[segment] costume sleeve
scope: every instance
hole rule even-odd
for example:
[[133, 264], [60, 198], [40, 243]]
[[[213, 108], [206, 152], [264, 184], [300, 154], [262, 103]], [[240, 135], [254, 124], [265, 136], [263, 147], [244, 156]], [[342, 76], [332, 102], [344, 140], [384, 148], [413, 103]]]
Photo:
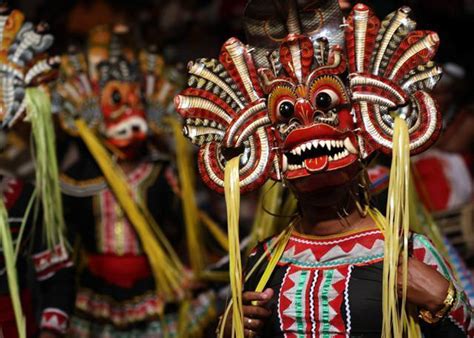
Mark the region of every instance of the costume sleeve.
[[69, 314], [72, 312], [74, 300], [74, 279], [73, 262], [70, 254], [64, 245], [57, 245], [51, 249], [47, 249], [40, 229], [35, 229], [32, 258], [37, 280], [39, 287], [41, 307], [42, 310], [40, 326], [42, 330], [50, 330], [62, 335], [66, 334], [69, 318]]
[[440, 272], [444, 277], [453, 282], [456, 289], [456, 300], [450, 312], [445, 319], [435, 325], [432, 325], [426, 329], [432, 331], [429, 337], [441, 337], [445, 338], [456, 337], [474, 337], [474, 321], [472, 309], [468, 299], [464, 291], [457, 281], [451, 268], [443, 256], [437, 250], [432, 243], [426, 236], [418, 234], [414, 234], [413, 243], [413, 256], [424, 263]]

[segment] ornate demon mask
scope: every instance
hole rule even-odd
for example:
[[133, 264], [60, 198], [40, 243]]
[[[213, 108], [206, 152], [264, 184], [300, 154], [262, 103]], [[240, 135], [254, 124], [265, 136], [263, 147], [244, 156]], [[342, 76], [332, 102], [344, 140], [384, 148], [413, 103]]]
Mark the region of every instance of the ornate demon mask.
[[204, 180], [212, 188], [222, 193], [225, 161], [222, 151], [227, 148], [241, 148], [240, 184], [242, 193], [256, 189], [269, 178], [291, 180], [320, 172], [333, 171], [346, 167], [378, 150], [388, 153], [391, 151], [394, 117], [399, 116], [406, 120], [409, 130], [411, 154], [423, 151], [435, 140], [440, 126], [440, 121], [435, 103], [428, 93], [439, 79], [441, 70], [431, 62], [438, 45], [438, 36], [433, 32], [414, 30], [416, 24], [408, 17], [410, 10], [404, 7], [389, 15], [381, 22], [367, 6], [360, 4], [355, 6], [344, 24], [337, 1], [285, 1], [269, 2], [257, 0], [250, 3], [246, 9], [245, 20], [249, 46], [232, 37], [223, 45], [219, 59], [200, 59], [190, 65], [189, 87], [176, 97], [175, 104], [185, 123], [184, 134], [200, 147], [199, 167]]
[[140, 84], [135, 79], [130, 78], [131, 68], [129, 62], [125, 59], [115, 61], [109, 62], [102, 62], [98, 65], [101, 76], [100, 81], [100, 92], [99, 103], [103, 118], [101, 130], [107, 142], [112, 146], [117, 148], [127, 157], [132, 157], [136, 155], [146, 139], [148, 130], [144, 105], [142, 101]]
[[148, 119], [154, 111], [151, 107], [157, 95], [157, 87], [156, 82], [161, 71], [163, 63], [161, 58], [154, 52], [143, 52], [139, 60], [132, 50], [123, 46], [124, 36], [122, 25], [112, 32], [104, 26], [92, 31], [88, 51], [84, 54], [72, 48], [69, 54], [63, 56], [62, 65], [63, 81], [56, 89], [56, 109], [61, 112], [60, 116], [65, 129], [74, 134], [75, 130], [73, 119], [79, 117], [85, 119], [89, 126], [98, 129], [103, 136], [107, 144], [123, 158], [132, 158], [141, 153], [148, 133]]

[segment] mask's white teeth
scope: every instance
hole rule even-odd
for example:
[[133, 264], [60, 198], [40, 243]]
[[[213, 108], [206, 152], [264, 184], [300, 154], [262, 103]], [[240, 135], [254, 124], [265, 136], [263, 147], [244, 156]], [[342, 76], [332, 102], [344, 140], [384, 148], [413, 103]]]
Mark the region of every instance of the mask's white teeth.
[[332, 156], [329, 156], [329, 161], [333, 161], [334, 160]]
[[292, 150], [289, 152], [294, 155], [296, 155], [296, 148]]
[[331, 145], [332, 147], [336, 147], [337, 143], [336, 142], [338, 141], [334, 140], [331, 140]]
[[300, 146], [295, 149], [296, 150], [296, 154], [299, 155], [301, 155], [302, 150]]
[[301, 145], [300, 146], [303, 153], [306, 149], [306, 144], [303, 144]]
[[284, 154], [283, 153], [282, 162], [282, 172], [285, 173], [288, 169], [288, 160], [286, 155]]
[[312, 142], [307, 142], [306, 144], [306, 148], [307, 150], [311, 150], [312, 146]]
[[332, 142], [330, 140], [326, 140], [328, 141], [324, 141], [326, 142], [326, 147], [329, 149], [327, 150], [331, 150], [332, 146]]
[[316, 148], [319, 146], [319, 141], [317, 140], [313, 140], [312, 143], [313, 147]]
[[357, 150], [352, 143], [349, 138], [350, 137], [346, 137], [343, 144], [346, 149], [352, 154], [358, 154], [358, 152]]

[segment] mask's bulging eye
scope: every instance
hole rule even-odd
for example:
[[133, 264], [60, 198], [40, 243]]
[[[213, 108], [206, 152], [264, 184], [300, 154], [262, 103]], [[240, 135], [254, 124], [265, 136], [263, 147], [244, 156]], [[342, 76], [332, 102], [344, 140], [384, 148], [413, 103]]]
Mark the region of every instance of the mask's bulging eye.
[[117, 105], [118, 104], [121, 102], [122, 98], [121, 94], [119, 90], [116, 89], [112, 91], [111, 97], [113, 104]]
[[285, 85], [281, 85], [274, 88], [270, 94], [268, 100], [268, 109], [271, 119], [273, 123], [287, 123], [293, 116], [295, 112], [295, 104], [297, 97], [293, 89]]
[[294, 105], [291, 101], [287, 100], [282, 100], [278, 105], [277, 110], [280, 117], [284, 119], [288, 119], [292, 117], [294, 113]]
[[339, 97], [336, 92], [330, 89], [326, 89], [321, 91], [316, 95], [315, 100], [315, 104], [317, 108], [324, 110], [328, 110], [338, 105], [339, 103]]

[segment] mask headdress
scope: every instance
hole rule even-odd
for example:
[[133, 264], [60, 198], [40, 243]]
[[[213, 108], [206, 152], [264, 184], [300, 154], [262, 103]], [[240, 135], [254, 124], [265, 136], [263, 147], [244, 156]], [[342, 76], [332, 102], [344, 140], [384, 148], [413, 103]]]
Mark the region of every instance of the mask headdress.
[[62, 79], [56, 88], [56, 90], [53, 94], [53, 108], [58, 114], [63, 128], [72, 134], [77, 135], [74, 123], [75, 118], [83, 118], [91, 128], [97, 128], [102, 120], [102, 116], [100, 112], [99, 99], [95, 91], [95, 87], [91, 81], [88, 73], [88, 69], [85, 56], [75, 47], [70, 47], [68, 53], [62, 57]]
[[[45, 52], [53, 42], [53, 38], [50, 34], [46, 34], [47, 25], [43, 23], [35, 26], [30, 22], [25, 22], [23, 14], [16, 10], [10, 11], [3, 3], [0, 7], [0, 117], [1, 127], [13, 128], [15, 123], [23, 119], [31, 123], [36, 179], [36, 189], [34, 194], [42, 204], [43, 216], [43, 235], [48, 248], [56, 250], [65, 243], [63, 238], [64, 224], [61, 199], [58, 178], [54, 132], [51, 116], [50, 102], [47, 94], [42, 85], [56, 75], [56, 66], [59, 62], [59, 58], [49, 57]], [[0, 245], [6, 267], [9, 290], [13, 305], [18, 332], [20, 337], [26, 337], [25, 319], [22, 313], [15, 265], [17, 249], [12, 241], [7, 212], [2, 198], [0, 202]], [[15, 245], [21, 245], [21, 236]]]
[[174, 67], [166, 67], [163, 58], [159, 53], [156, 45], [152, 45], [147, 48], [142, 50], [139, 55], [140, 69], [142, 76], [143, 90], [146, 107], [148, 122], [151, 130], [158, 134], [163, 132], [165, 122], [164, 119], [171, 114], [175, 114], [175, 108], [173, 102], [173, 98], [183, 86], [185, 79], [181, 71]]
[[20, 12], [16, 10], [9, 11], [3, 4], [0, 8], [1, 21], [0, 19], [0, 57], [1, 67], [0, 71], [1, 77], [1, 87], [2, 93], [0, 105], [0, 119], [3, 126], [12, 126], [25, 112], [27, 107], [26, 98], [26, 91], [27, 87], [32, 87], [44, 82], [54, 76], [55, 67], [58, 63], [58, 59], [49, 57], [43, 53], [52, 45], [53, 41], [52, 35], [46, 33], [47, 27], [46, 23], [35, 26], [30, 22], [24, 22], [24, 15]]
[[100, 60], [96, 66], [99, 78], [98, 82], [101, 89], [110, 81], [139, 82], [139, 77], [137, 63], [132, 51], [129, 51], [123, 43], [121, 35], [128, 32], [127, 28], [119, 25], [111, 34], [107, 52], [108, 56], [105, 60]]
[[387, 16], [381, 23], [370, 8], [362, 4], [357, 4], [347, 19], [346, 43], [350, 75], [350, 86], [354, 107], [361, 132], [360, 143], [362, 154], [365, 157], [378, 149], [386, 153], [391, 153], [395, 117], [400, 116], [407, 124], [410, 140], [410, 153], [415, 154], [423, 151], [435, 141], [440, 129], [440, 114], [432, 97], [428, 94], [440, 78], [442, 69], [431, 62], [439, 46], [439, 38], [435, 32], [415, 30], [416, 23], [409, 18], [410, 9], [406, 6]]
[[[337, 30], [338, 23], [342, 22], [342, 17], [337, 7], [330, 1], [323, 1], [323, 7], [313, 8], [308, 2], [298, 3], [291, 1], [274, 2], [275, 7], [258, 1], [249, 3], [246, 13], [246, 28], [251, 44], [246, 45], [234, 38], [227, 41], [222, 47], [219, 60], [200, 59], [189, 65], [189, 87], [176, 97], [175, 104], [185, 121], [184, 133], [195, 144], [200, 146], [199, 167], [204, 180], [211, 188], [223, 193], [225, 157], [223, 153], [228, 148], [239, 148], [242, 153], [239, 172], [241, 192], [246, 192], [257, 189], [269, 178], [280, 180], [282, 168], [285, 163], [278, 149], [280, 145], [279, 136], [272, 127], [273, 122], [266, 98], [275, 85], [289, 83], [293, 92], [298, 85], [317, 75], [334, 74], [345, 70], [340, 48], [334, 46], [330, 49], [328, 39], [334, 43], [342, 40], [342, 32]], [[328, 26], [317, 27], [311, 18], [319, 18], [321, 24], [326, 22]], [[311, 38], [303, 34], [311, 32]], [[336, 30], [336, 35], [327, 33]]]
[[344, 46], [343, 33], [340, 28], [342, 21], [342, 14], [337, 3], [333, 1], [294, 1], [280, 0], [271, 2], [263, 1], [252, 1], [248, 3], [243, 21], [249, 46], [256, 48], [252, 54], [258, 67], [273, 68], [276, 75], [281, 67], [277, 54], [278, 47], [286, 39], [289, 34], [299, 35], [303, 34], [309, 38], [314, 46], [316, 57], [320, 65], [325, 63], [324, 58], [327, 58], [327, 49], [321, 49], [319, 45], [335, 45]]
[[185, 120], [184, 134], [195, 144], [200, 146], [199, 168], [205, 182], [215, 190], [222, 192], [224, 184], [224, 172], [225, 160], [222, 155], [222, 149], [244, 147], [240, 172], [241, 190], [246, 191], [252, 190], [263, 184], [273, 170], [274, 153], [272, 149], [274, 141], [271, 129], [264, 127], [269, 124], [263, 91], [259, 83], [256, 68], [248, 48], [235, 38], [224, 43], [219, 60], [213, 59], [209, 60], [201, 59], [190, 65], [189, 71], [191, 75], [189, 82], [190, 87], [177, 96], [175, 100], [176, 107]]
[[54, 93], [55, 110], [58, 111], [64, 129], [75, 135], [74, 118], [82, 118], [92, 128], [99, 128], [104, 118], [101, 110], [100, 99], [101, 92], [109, 81], [139, 82], [138, 69], [132, 53], [121, 44], [121, 31], [113, 32], [108, 26], [100, 26], [93, 30], [90, 35], [87, 50], [84, 52], [75, 46], [71, 46], [68, 53], [62, 56], [61, 73], [61, 80]]

